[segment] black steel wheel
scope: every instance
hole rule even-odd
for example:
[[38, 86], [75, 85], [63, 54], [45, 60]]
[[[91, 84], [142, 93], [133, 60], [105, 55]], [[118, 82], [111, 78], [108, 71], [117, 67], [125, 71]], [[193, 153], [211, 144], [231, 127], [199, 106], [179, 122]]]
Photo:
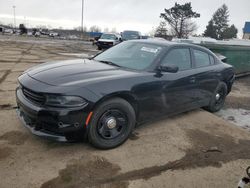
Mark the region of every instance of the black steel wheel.
[[98, 133], [102, 138], [107, 139], [113, 139], [117, 137], [123, 133], [126, 129], [126, 125], [128, 124], [128, 119], [126, 113], [118, 109], [111, 109], [109, 110], [108, 110], [102, 115], [98, 121], [97, 129]]
[[98, 148], [104, 149], [108, 149], [116, 147], [120, 145], [126, 141], [131, 132], [134, 128], [135, 124], [135, 112], [132, 106], [125, 100], [119, 98], [116, 98], [106, 101], [101, 104], [94, 110], [89, 127], [88, 137], [91, 144]]
[[224, 105], [227, 94], [228, 94], [227, 89], [227, 85], [225, 83], [221, 82], [216, 89], [211, 99], [209, 106], [205, 107], [205, 109], [211, 112], [216, 112], [222, 109]]

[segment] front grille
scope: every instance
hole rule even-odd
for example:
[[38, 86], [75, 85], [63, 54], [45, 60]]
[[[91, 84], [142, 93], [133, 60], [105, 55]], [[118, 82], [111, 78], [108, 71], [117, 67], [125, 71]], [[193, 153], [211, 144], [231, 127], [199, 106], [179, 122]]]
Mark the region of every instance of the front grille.
[[36, 92], [34, 92], [28, 89], [24, 88], [22, 90], [25, 97], [32, 102], [36, 103], [37, 104], [44, 104], [46, 99], [44, 95]]
[[113, 45], [113, 42], [100, 42], [100, 44], [105, 45]]

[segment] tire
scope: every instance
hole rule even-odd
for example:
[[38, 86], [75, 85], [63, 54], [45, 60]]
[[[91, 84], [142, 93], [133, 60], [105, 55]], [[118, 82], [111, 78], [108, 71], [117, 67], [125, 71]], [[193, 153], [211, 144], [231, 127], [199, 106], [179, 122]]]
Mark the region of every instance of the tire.
[[113, 98], [102, 103], [94, 110], [88, 129], [88, 139], [91, 144], [95, 147], [101, 149], [111, 149], [116, 147], [124, 143], [128, 138], [135, 126], [136, 118], [135, 112], [133, 108], [127, 101], [120, 98]]
[[[228, 92], [227, 86], [224, 82], [220, 82], [222, 83], [219, 83], [214, 93], [213, 94], [213, 95], [208, 106], [203, 109], [205, 109], [211, 112], [216, 112], [222, 109], [224, 105], [226, 97], [228, 93], [227, 90]], [[219, 97], [218, 99], [218, 95], [219, 93]]]
[[98, 46], [98, 50], [102, 50], [102, 48]]

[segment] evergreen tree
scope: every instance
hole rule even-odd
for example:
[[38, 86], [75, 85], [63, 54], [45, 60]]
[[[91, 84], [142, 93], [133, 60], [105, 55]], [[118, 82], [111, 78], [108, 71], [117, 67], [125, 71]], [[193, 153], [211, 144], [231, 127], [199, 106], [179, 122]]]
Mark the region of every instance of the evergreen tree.
[[222, 38], [225, 39], [237, 38], [237, 34], [238, 32], [237, 28], [233, 25], [231, 25], [231, 26], [224, 30], [224, 32], [222, 34]]
[[230, 26], [230, 28], [228, 24], [229, 20], [229, 13], [228, 8], [224, 3], [213, 15], [212, 19], [209, 21], [205, 31], [204, 32], [204, 36], [213, 38], [221, 40], [224, 39], [232, 38], [237, 36], [237, 32], [238, 32], [237, 28], [233, 25]]
[[215, 38], [216, 39], [217, 38], [216, 31], [213, 21], [214, 20], [210, 20], [207, 26], [206, 25], [206, 29], [204, 33], [204, 36], [207, 37]]

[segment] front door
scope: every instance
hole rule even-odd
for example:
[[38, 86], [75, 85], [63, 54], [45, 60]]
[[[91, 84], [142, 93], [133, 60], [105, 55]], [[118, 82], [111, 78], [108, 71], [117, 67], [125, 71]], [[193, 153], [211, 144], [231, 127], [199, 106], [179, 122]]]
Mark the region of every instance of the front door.
[[197, 85], [195, 77], [193, 76], [194, 72], [191, 58], [191, 52], [189, 48], [175, 48], [170, 50], [162, 61], [160, 65], [167, 66], [172, 64], [178, 66], [179, 70], [177, 73], [163, 73], [161, 78], [162, 82], [162, 92], [161, 96], [163, 109], [166, 109], [166, 113], [175, 113], [187, 110], [193, 108], [195, 108], [194, 104], [197, 99]]

